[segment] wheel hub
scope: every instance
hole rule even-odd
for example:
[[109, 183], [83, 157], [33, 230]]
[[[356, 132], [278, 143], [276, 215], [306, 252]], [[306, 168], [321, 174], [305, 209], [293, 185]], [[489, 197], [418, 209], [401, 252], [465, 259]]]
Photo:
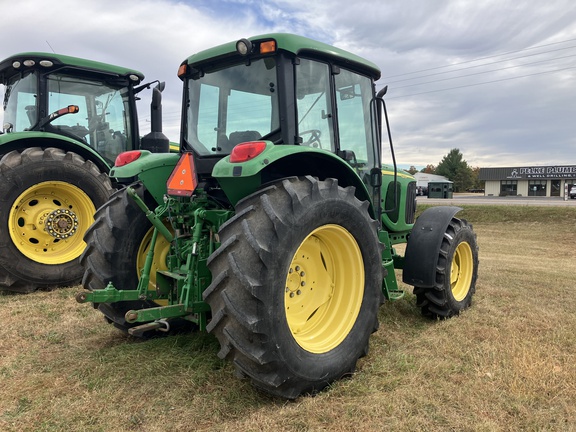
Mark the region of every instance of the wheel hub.
[[284, 289], [284, 303], [287, 324], [296, 342], [307, 351], [315, 353], [325, 353], [336, 347], [347, 337], [358, 317], [364, 293], [364, 269], [362, 253], [354, 237], [343, 226], [328, 224], [317, 228], [308, 235], [297, 248], [288, 269]]
[[287, 281], [286, 292], [290, 298], [294, 298], [295, 295], [302, 295], [302, 288], [306, 286], [306, 272], [298, 265], [290, 267], [288, 276]]
[[48, 234], [55, 238], [62, 239], [68, 238], [74, 235], [78, 229], [78, 218], [74, 212], [68, 209], [58, 209], [51, 212], [46, 219], [45, 229]]

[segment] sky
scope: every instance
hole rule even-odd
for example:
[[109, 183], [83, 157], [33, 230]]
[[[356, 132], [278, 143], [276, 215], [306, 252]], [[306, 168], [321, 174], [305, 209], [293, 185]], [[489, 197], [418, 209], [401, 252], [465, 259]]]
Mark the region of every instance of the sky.
[[[572, 0], [529, 1], [525, 0], [337, 0], [313, 2], [309, 0], [141, 0], [137, 1], [119, 0], [0, 0], [2, 13], [0, 59], [25, 51], [55, 52], [129, 67], [144, 72], [147, 81], [158, 79], [166, 82], [163, 98], [163, 132], [177, 143], [180, 118], [181, 82], [176, 75], [179, 64], [191, 54], [218, 44], [269, 32], [287, 32], [303, 35], [354, 52], [377, 64], [383, 72], [376, 89], [389, 86], [386, 98], [397, 162], [404, 167], [436, 165], [453, 149], [457, 148], [471, 167], [495, 167], [576, 164], [576, 6]], [[143, 135], [150, 130], [149, 111], [150, 92], [144, 91], [139, 105], [140, 131]], [[0, 98], [5, 88], [0, 85]]]

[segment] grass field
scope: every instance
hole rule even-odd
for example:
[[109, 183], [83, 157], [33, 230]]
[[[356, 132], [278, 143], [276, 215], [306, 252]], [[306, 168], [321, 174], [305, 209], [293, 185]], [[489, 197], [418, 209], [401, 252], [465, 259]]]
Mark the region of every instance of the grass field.
[[313, 397], [302, 397], [292, 402], [273, 399], [254, 390], [249, 384], [234, 377], [232, 366], [217, 359], [218, 342], [207, 334], [192, 334], [145, 341], [129, 338], [105, 323], [100, 313], [73, 300], [80, 287], [22, 295], [0, 294], [0, 431], [190, 431], [194, 430], [253, 431], [283, 430], [291, 431], [509, 431], [576, 430], [576, 212], [570, 208], [468, 206], [459, 214], [473, 223], [480, 247], [480, 267], [477, 289], [472, 308], [452, 320], [433, 322], [421, 318], [411, 293], [398, 302], [385, 304], [380, 311], [380, 329], [371, 338], [370, 354], [359, 362], [357, 373]]

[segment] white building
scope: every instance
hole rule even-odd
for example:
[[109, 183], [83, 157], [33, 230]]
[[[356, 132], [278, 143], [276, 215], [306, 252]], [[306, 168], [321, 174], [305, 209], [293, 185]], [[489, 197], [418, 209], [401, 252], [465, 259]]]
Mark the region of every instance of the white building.
[[562, 197], [565, 195], [572, 185], [576, 184], [576, 165], [563, 165], [561, 166], [534, 166], [491, 168], [480, 168], [479, 179], [485, 181], [485, 195], [492, 196], [519, 195], [523, 196]]
[[428, 188], [428, 182], [447, 182], [449, 181], [446, 177], [438, 175], [419, 172], [414, 174], [416, 181], [416, 187]]

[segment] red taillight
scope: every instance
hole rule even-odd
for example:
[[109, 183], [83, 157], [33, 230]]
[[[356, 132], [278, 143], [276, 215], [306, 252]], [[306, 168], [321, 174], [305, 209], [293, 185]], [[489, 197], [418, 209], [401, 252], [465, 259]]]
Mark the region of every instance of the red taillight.
[[138, 159], [141, 155], [141, 151], [139, 150], [132, 150], [134, 151], [129, 151], [121, 153], [118, 155], [115, 161], [115, 167], [120, 167], [128, 164]]
[[183, 153], [167, 182], [167, 192], [169, 195], [184, 196], [192, 196], [192, 195], [198, 184], [198, 182], [193, 155], [190, 153]]
[[232, 151], [230, 155], [230, 163], [236, 163], [245, 162], [252, 159], [260, 154], [264, 151], [266, 147], [266, 143], [263, 141], [253, 141], [251, 142], [247, 142], [241, 143], [235, 146]]

